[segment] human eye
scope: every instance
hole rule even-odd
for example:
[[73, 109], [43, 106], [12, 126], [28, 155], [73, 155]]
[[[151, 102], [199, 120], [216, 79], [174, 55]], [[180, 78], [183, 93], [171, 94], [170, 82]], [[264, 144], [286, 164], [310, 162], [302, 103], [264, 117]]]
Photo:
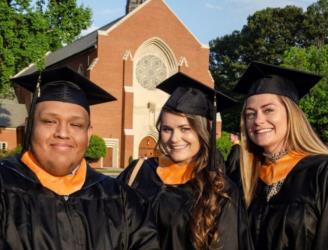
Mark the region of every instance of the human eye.
[[191, 131], [191, 127], [181, 127], [181, 132], [186, 133], [186, 132], [190, 132]]
[[83, 127], [83, 124], [77, 123], [71, 123], [71, 126], [79, 128]]
[[166, 126], [162, 126], [160, 130], [161, 132], [168, 133], [172, 131], [172, 129], [171, 128]]
[[255, 118], [255, 114], [256, 115], [254, 111], [246, 111], [245, 113], [245, 117], [247, 120], [251, 120]]
[[264, 109], [264, 113], [268, 114], [273, 112], [275, 110], [271, 107], [268, 107]]
[[49, 125], [56, 124], [56, 120], [54, 119], [46, 118], [42, 118], [41, 121], [43, 124]]

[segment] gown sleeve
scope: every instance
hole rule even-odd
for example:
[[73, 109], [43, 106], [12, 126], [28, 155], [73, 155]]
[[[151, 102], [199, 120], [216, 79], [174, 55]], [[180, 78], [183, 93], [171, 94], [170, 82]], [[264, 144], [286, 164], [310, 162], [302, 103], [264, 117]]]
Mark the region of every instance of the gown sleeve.
[[127, 232], [127, 237], [128, 247], [124, 249], [135, 250], [156, 250], [160, 249], [159, 244], [157, 227], [155, 222], [155, 218], [152, 210], [148, 202], [140, 195], [135, 192], [128, 187], [126, 187], [127, 191], [125, 197], [125, 211]]
[[328, 193], [328, 160], [324, 162], [323, 162], [321, 167], [322, 171], [319, 171], [317, 175], [317, 182], [318, 184], [316, 188], [318, 194], [317, 211], [319, 215], [318, 218], [318, 222], [313, 246], [313, 250], [315, 250], [328, 249]]
[[219, 235], [220, 239], [219, 243], [222, 249], [226, 250], [253, 250], [254, 248], [253, 243], [251, 237], [247, 214], [244, 204], [240, 194], [240, 190], [230, 181], [226, 182], [229, 187], [228, 193], [229, 197], [223, 206], [222, 211], [220, 215], [218, 223], [219, 227]]
[[6, 215], [5, 205], [4, 192], [2, 186], [2, 177], [0, 172], [0, 250], [10, 250], [11, 248], [10, 249], [7, 243], [6, 245], [5, 232], [5, 228], [6, 218], [5, 213]]
[[134, 160], [116, 177], [117, 179], [127, 184], [131, 175], [132, 172], [134, 168], [138, 161], [139, 160]]

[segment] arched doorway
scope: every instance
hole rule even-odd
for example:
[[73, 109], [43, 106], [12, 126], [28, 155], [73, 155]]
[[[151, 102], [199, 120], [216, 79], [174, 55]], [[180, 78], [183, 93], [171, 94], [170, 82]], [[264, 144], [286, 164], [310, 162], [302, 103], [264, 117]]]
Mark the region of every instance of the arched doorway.
[[156, 142], [154, 138], [150, 136], [145, 136], [141, 141], [139, 145], [139, 157], [148, 157], [146, 158], [152, 157], [159, 156], [159, 152], [155, 149], [156, 143]]

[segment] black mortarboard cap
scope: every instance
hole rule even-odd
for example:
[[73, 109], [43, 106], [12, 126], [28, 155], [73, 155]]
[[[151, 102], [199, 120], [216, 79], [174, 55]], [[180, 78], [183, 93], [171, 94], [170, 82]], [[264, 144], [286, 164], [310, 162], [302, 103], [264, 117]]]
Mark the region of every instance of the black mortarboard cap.
[[91, 81], [80, 74], [67, 67], [53, 69], [37, 72], [23, 76], [11, 78], [12, 82], [19, 85], [33, 93], [32, 102], [30, 108], [26, 131], [24, 140], [23, 151], [27, 150], [29, 146], [31, 133], [33, 125], [33, 120], [36, 103], [46, 101], [55, 101], [66, 102], [76, 104], [82, 106], [89, 114], [90, 110], [88, 106], [116, 100], [117, 99]]
[[209, 87], [202, 83], [180, 72], [178, 72], [162, 82], [156, 87], [170, 94], [169, 98], [163, 106], [175, 111], [187, 114], [203, 116], [212, 121], [212, 125], [210, 143], [210, 159], [208, 169], [210, 171], [217, 171], [217, 164], [216, 157], [217, 159], [216, 138], [216, 115], [217, 111], [222, 111], [237, 105], [237, 101], [221, 92]]
[[162, 82], [156, 87], [162, 90], [171, 95], [167, 101], [163, 106], [177, 111], [188, 114], [197, 115], [203, 116], [213, 121], [213, 109], [214, 97], [216, 93], [217, 105], [217, 111], [219, 112], [232, 107], [237, 104], [236, 100], [214, 89], [209, 87], [202, 83], [180, 72], [178, 72]]
[[59, 101], [77, 104], [83, 107], [87, 110], [89, 110], [89, 105], [92, 105], [116, 100], [117, 99], [91, 81], [80, 74], [67, 67], [63, 67], [50, 70], [45, 70], [41, 72], [35, 72], [35, 73], [19, 77], [12, 78], [11, 80], [15, 83], [34, 93], [39, 79], [40, 91], [37, 102], [46, 101]]
[[310, 90], [322, 77], [318, 75], [297, 70], [263, 63], [261, 62], [252, 62], [247, 69], [238, 82], [234, 90], [239, 93], [245, 94], [248, 96], [259, 94], [268, 93], [280, 95], [288, 97], [297, 103], [302, 97], [310, 91]]

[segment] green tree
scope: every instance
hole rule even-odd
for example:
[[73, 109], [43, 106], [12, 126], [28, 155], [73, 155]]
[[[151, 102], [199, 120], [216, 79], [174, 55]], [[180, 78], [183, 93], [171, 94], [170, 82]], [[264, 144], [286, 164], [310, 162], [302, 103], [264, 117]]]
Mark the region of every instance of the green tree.
[[76, 0], [8, 0], [6, 1], [0, 1], [0, 97], [13, 97], [13, 92], [10, 83], [9, 78], [31, 63], [36, 63], [41, 69], [43, 65], [43, 58], [46, 52], [56, 50], [64, 44], [71, 42], [78, 36], [81, 31], [89, 26], [91, 22], [91, 10], [82, 6], [84, 5], [77, 6]]
[[101, 157], [105, 157], [106, 155], [106, 145], [104, 140], [100, 137], [96, 135], [92, 135], [90, 139], [88, 148], [86, 152], [85, 157], [86, 158], [88, 162], [97, 162]]
[[[254, 60], [280, 65], [284, 57], [284, 52], [292, 48], [305, 48], [312, 45], [321, 46], [327, 43], [328, 25], [328, 0], [318, 0], [317, 2], [310, 5], [305, 13], [301, 8], [293, 6], [287, 6], [284, 8], [268, 8], [256, 12], [247, 18], [247, 24], [243, 27], [241, 31], [234, 31], [232, 34], [217, 38], [210, 42], [210, 69], [216, 83], [216, 87], [226, 92], [231, 92], [236, 82], [244, 71], [249, 63]], [[228, 131], [234, 130], [239, 118], [238, 112], [222, 114], [224, 129]], [[326, 94], [317, 90], [316, 97], [322, 97]]]
[[303, 24], [305, 35], [307, 38], [306, 45], [310, 45], [313, 44], [319, 46], [320, 46], [327, 43], [328, 39], [327, 35], [328, 33], [328, 0], [320, 0], [315, 3], [314, 3], [307, 8], [307, 12], [305, 14], [305, 18]]
[[322, 75], [323, 79], [310, 91], [310, 93], [303, 98], [300, 103], [301, 108], [302, 108], [311, 124], [314, 128], [323, 141], [328, 142], [328, 44], [321, 47], [311, 46], [307, 48], [292, 48], [284, 53], [284, 57], [283, 61], [285, 66], [291, 66], [298, 69], [303, 70], [314, 72]]
[[231, 90], [235, 82], [240, 76], [245, 69], [247, 64], [253, 60], [264, 61], [268, 63], [279, 64], [282, 62], [282, 56], [284, 51], [293, 46], [303, 46], [304, 42], [303, 22], [305, 17], [302, 9], [294, 6], [288, 6], [284, 8], [268, 8], [256, 12], [247, 18], [247, 23], [241, 31], [235, 31], [230, 35], [223, 36], [215, 39], [210, 42], [210, 70], [219, 88], [227, 89]]
[[210, 43], [210, 70], [219, 88], [231, 90], [235, 82], [244, 70], [247, 64], [254, 60], [261, 61], [278, 65], [282, 63], [283, 55], [285, 51], [292, 47], [303, 48], [313, 45], [320, 46], [328, 43], [328, 0], [320, 0], [310, 5], [305, 12], [300, 7], [292, 6], [287, 6], [283, 8], [267, 8], [256, 12], [247, 18], [247, 22], [244, 26], [241, 31], [235, 31], [228, 35], [214, 39]]

